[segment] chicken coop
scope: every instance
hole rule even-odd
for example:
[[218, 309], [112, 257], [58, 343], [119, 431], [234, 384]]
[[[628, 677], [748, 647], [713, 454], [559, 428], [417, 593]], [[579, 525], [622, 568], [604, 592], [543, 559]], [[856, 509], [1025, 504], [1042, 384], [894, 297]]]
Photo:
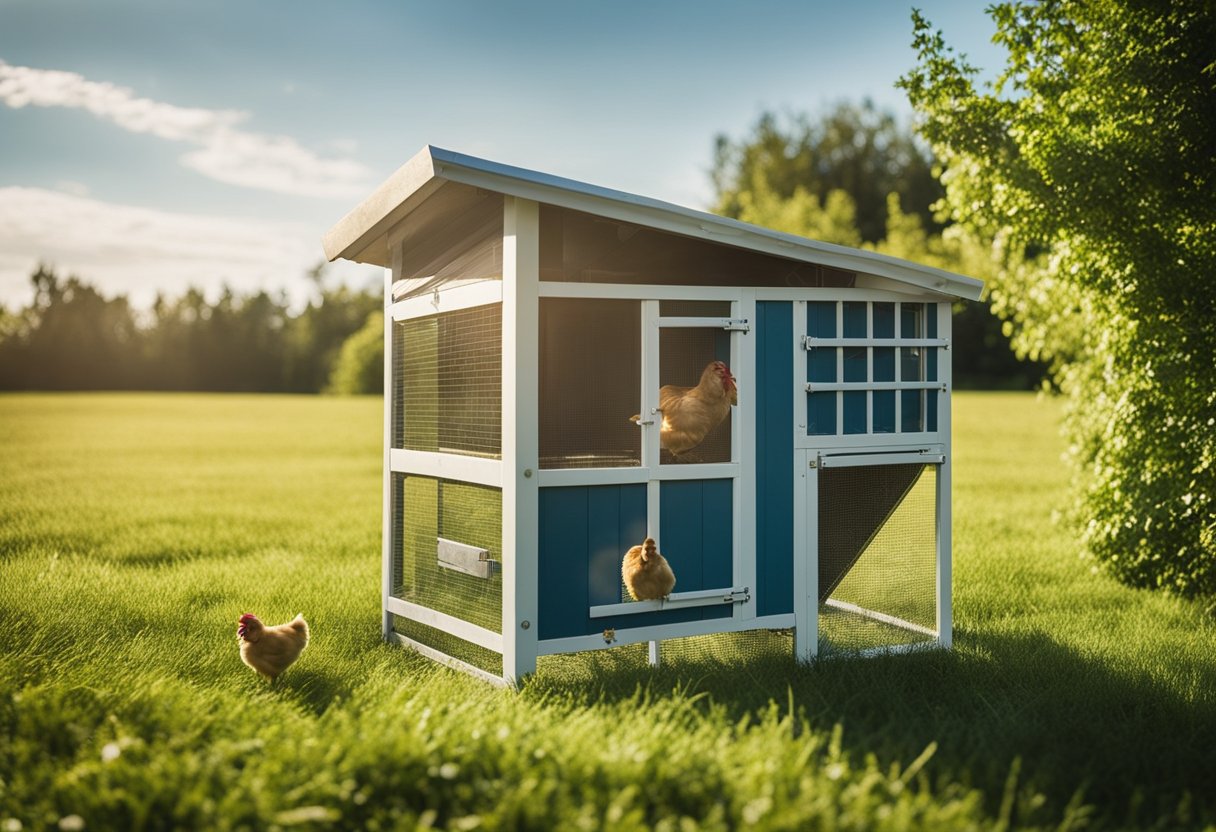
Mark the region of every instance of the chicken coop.
[[[664, 643], [708, 635], [781, 632], [804, 661], [828, 652], [899, 651], [951, 643], [951, 307], [956, 300], [979, 298], [980, 281], [901, 260], [777, 232], [643, 197], [427, 146], [326, 234], [326, 256], [385, 267], [383, 625], [385, 637], [484, 678], [509, 683], [533, 672], [547, 656], [644, 644], [657, 664]], [[649, 536], [677, 576], [673, 592], [661, 598], [631, 601], [622, 584], [622, 556]]]

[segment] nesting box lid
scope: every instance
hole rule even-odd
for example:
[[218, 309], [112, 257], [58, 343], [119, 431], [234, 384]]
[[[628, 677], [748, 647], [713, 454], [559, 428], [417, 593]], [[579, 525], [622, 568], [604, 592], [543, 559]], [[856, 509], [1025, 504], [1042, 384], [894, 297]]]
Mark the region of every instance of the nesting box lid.
[[983, 281], [870, 251], [850, 248], [777, 231], [658, 200], [491, 161], [427, 145], [324, 235], [323, 246], [328, 260], [344, 259], [387, 267], [392, 264], [391, 243], [395, 231], [415, 212], [452, 212], [454, 220], [462, 209], [460, 199], [442, 199], [443, 187], [451, 182], [482, 191], [531, 200], [710, 242], [834, 268], [880, 276], [920, 288], [971, 300], [979, 299]]

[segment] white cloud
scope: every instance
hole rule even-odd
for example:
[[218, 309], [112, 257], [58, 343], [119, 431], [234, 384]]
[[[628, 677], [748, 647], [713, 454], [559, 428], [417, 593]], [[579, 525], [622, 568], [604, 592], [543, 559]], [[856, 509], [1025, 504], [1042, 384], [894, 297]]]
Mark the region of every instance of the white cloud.
[[0, 60], [0, 102], [14, 109], [29, 106], [79, 108], [132, 132], [150, 134], [163, 139], [199, 146], [181, 157], [183, 164], [199, 173], [225, 183], [291, 195], [345, 198], [363, 196], [369, 189], [369, 169], [352, 159], [324, 159], [287, 136], [273, 136], [245, 131], [237, 128], [249, 115], [239, 111], [182, 107], [137, 96], [131, 89], [104, 82], [91, 81], [76, 73], [10, 65]]
[[[28, 279], [40, 261], [52, 264], [60, 275], [75, 274], [108, 294], [125, 294], [138, 306], [148, 306], [158, 292], [177, 297], [189, 286], [200, 287], [213, 298], [224, 284], [240, 292], [285, 289], [294, 304], [301, 305], [314, 289], [304, 277], [307, 270], [323, 259], [318, 230], [306, 224], [166, 212], [110, 203], [64, 193], [33, 188], [5, 187], [0, 188], [0, 304], [13, 309], [28, 303], [32, 294]], [[364, 284], [382, 271], [345, 266], [345, 281]]]

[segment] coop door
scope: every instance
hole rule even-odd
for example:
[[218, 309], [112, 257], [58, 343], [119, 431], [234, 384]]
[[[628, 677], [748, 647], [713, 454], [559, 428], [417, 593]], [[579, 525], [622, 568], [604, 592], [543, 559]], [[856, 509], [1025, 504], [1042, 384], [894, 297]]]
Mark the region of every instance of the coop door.
[[[942, 575], [938, 479], [943, 456], [925, 453], [824, 455], [805, 454], [807, 525], [802, 546], [807, 554], [804, 563], [805, 616], [815, 616], [815, 627], [798, 622], [801, 654], [898, 650], [938, 641], [941, 604], [949, 604], [948, 589], [939, 579]], [[806, 643], [813, 632], [816, 643]]]
[[[593, 638], [595, 647], [721, 630], [720, 619], [734, 618], [749, 596], [749, 564], [740, 563], [743, 450], [740, 413], [754, 397], [753, 379], [739, 368], [752, 362], [747, 350], [748, 326], [741, 300], [593, 300], [554, 298], [542, 302], [541, 449], [540, 527], [541, 639]], [[654, 538], [677, 578], [673, 591], [665, 598], [632, 600], [621, 575], [622, 556], [646, 537]]]

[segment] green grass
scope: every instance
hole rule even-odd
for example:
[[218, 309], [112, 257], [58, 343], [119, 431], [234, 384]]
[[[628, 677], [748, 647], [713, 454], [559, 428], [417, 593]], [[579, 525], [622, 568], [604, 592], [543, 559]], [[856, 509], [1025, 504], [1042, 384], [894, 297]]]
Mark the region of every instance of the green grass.
[[[380, 412], [378, 400], [256, 396], [136, 395], [9, 395], [0, 397], [0, 830], [46, 828], [76, 814], [89, 830], [159, 828], [370, 828], [957, 829], [1026, 827], [1199, 828], [1216, 823], [1216, 627], [1198, 606], [1121, 587], [1079, 560], [1075, 537], [1050, 519], [1067, 497], [1055, 405], [1023, 394], [959, 394], [955, 403], [955, 650], [859, 660], [837, 657], [806, 669], [773, 652], [676, 651], [658, 672], [640, 667], [631, 648], [550, 662], [520, 693], [495, 689], [379, 642]], [[272, 688], [239, 663], [235, 619], [248, 610], [277, 621], [303, 611], [313, 627], [313, 643]]]

